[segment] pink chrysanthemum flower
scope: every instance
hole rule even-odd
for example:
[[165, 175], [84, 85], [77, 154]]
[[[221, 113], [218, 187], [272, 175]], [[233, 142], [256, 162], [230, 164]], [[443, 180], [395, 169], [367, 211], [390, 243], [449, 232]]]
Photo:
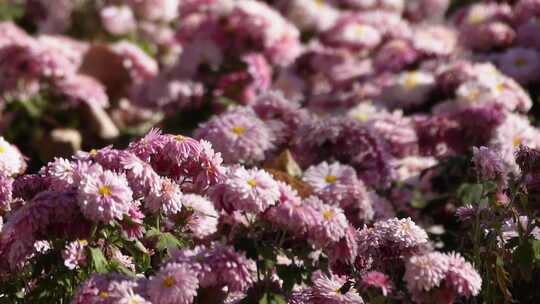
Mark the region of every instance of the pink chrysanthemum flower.
[[204, 238], [216, 232], [218, 223], [219, 215], [215, 209], [211, 201], [204, 197], [196, 194], [185, 194], [182, 198], [182, 204], [192, 213], [187, 220], [187, 227], [193, 234], [196, 238]]
[[54, 89], [54, 93], [64, 98], [69, 105], [75, 108], [81, 106], [82, 104], [86, 104], [92, 107], [105, 108], [109, 106], [109, 98], [103, 85], [95, 79], [89, 76], [76, 74], [65, 77], [55, 83]]
[[135, 30], [136, 26], [136, 22], [134, 14], [132, 10], [129, 6], [125, 5], [121, 5], [119, 6], [107, 6], [100, 10], [100, 15], [101, 21], [105, 29], [110, 33], [114, 35], [120, 35], [127, 34]]
[[338, 205], [344, 208], [356, 203], [359, 200], [365, 200], [366, 197], [365, 188], [362, 182], [358, 180], [355, 170], [352, 167], [338, 163], [331, 163], [323, 162], [320, 164], [309, 168], [304, 172], [303, 180], [311, 186], [316, 194], [327, 203]]
[[473, 147], [473, 156], [472, 160], [474, 164], [475, 168], [482, 178], [486, 180], [493, 180], [499, 178], [505, 178], [506, 169], [506, 165], [501, 157], [498, 152], [492, 149], [483, 146], [481, 147]]
[[132, 192], [124, 175], [117, 174], [109, 170], [105, 170], [97, 164], [90, 167], [88, 172], [85, 172], [78, 186], [78, 202], [82, 212], [88, 218], [95, 221], [100, 221], [109, 222], [115, 219], [121, 220], [124, 215], [128, 213], [129, 208], [133, 201]]
[[72, 270], [78, 268], [86, 263], [86, 255], [85, 248], [89, 243], [85, 240], [77, 240], [67, 244], [65, 248], [62, 252], [62, 256], [64, 260], [64, 265], [68, 268]]
[[363, 274], [361, 278], [361, 283], [364, 288], [376, 288], [381, 290], [382, 294], [386, 297], [394, 288], [393, 283], [390, 277], [383, 273], [376, 271], [371, 271]]
[[274, 148], [275, 137], [271, 131], [255, 114], [252, 109], [244, 108], [236, 108], [213, 118], [200, 126], [195, 133], [195, 137], [199, 138], [203, 138], [211, 142], [215, 150], [221, 153], [225, 162], [230, 163], [236, 162], [249, 163], [265, 160], [265, 153]]
[[374, 227], [379, 230], [384, 234], [385, 239], [402, 248], [409, 248], [423, 245], [428, 242], [428, 236], [424, 229], [415, 224], [410, 218], [400, 219], [395, 218], [375, 223]]
[[363, 50], [369, 50], [375, 48], [381, 41], [381, 34], [378, 29], [361, 21], [357, 16], [353, 15], [343, 14], [337, 21], [335, 25], [323, 34], [322, 39], [324, 43], [334, 47], [344, 47], [349, 48], [354, 51]]
[[338, 207], [324, 204], [322, 201], [317, 198], [312, 196], [304, 201], [304, 204], [306, 204], [313, 208], [319, 215], [318, 216], [319, 221], [315, 227], [312, 230], [308, 231], [310, 239], [318, 245], [322, 247], [338, 242], [346, 234], [349, 224], [342, 209]]
[[295, 0], [291, 1], [284, 1], [280, 2], [285, 6], [285, 16], [302, 30], [313, 30], [317, 32], [326, 30], [334, 24], [339, 15], [339, 11], [329, 3], [325, 3], [325, 1], [301, 0]]
[[155, 276], [151, 277], [147, 285], [147, 294], [154, 304], [191, 304], [196, 295], [199, 284], [197, 274], [190, 266], [185, 264], [171, 263], [162, 268]]
[[433, 74], [428, 71], [417, 70], [415, 71], [405, 71], [392, 77], [384, 87], [383, 90], [382, 99], [387, 102], [390, 107], [395, 108], [404, 108], [421, 105], [429, 99], [430, 95], [437, 85]]
[[197, 157], [201, 152], [202, 148], [199, 141], [192, 138], [181, 135], [175, 136], [168, 136], [169, 141], [167, 145], [165, 145], [163, 153], [167, 153], [169, 158], [173, 160], [180, 165], [185, 162]]
[[123, 62], [124, 67], [129, 71], [132, 81], [137, 82], [148, 80], [156, 76], [158, 72], [158, 65], [156, 61], [135, 44], [125, 41], [120, 41], [111, 46], [112, 51], [120, 56]]
[[161, 211], [167, 215], [175, 214], [181, 211], [182, 205], [182, 199], [183, 195], [179, 185], [171, 179], [167, 178], [161, 178], [161, 187], [150, 192], [146, 199], [146, 208], [152, 212], [156, 212]]
[[156, 128], [152, 128], [146, 135], [139, 140], [131, 143], [130, 144], [127, 150], [133, 153], [137, 156], [142, 160], [146, 162], [150, 162], [151, 158], [156, 154], [160, 152], [169, 141], [168, 136], [162, 134], [161, 130]]
[[275, 205], [280, 196], [279, 188], [277, 183], [270, 174], [263, 170], [257, 169], [251, 169], [247, 170], [243, 167], [234, 167], [229, 169], [227, 180], [211, 189], [211, 197], [218, 208], [228, 210], [226, 211], [240, 210], [257, 213], [262, 212], [270, 206]]
[[125, 277], [119, 274], [115, 273], [100, 274], [94, 273], [84, 282], [79, 286], [73, 298], [72, 303], [76, 304], [99, 303], [107, 301], [113, 301], [116, 299], [110, 294], [113, 289], [117, 290], [118, 285], [113, 287], [112, 283], [117, 282], [128, 281], [132, 286], [134, 282], [130, 281]]
[[198, 246], [193, 250], [185, 250], [173, 252], [173, 261], [188, 263], [196, 269], [201, 288], [220, 287], [227, 286], [230, 292], [239, 292], [247, 290], [255, 281], [256, 266], [254, 261], [247, 259], [243, 253], [236, 252], [232, 247], [213, 242], [210, 246]]
[[526, 85], [540, 80], [540, 52], [534, 49], [516, 47], [508, 49], [497, 57], [498, 66], [502, 72], [518, 81], [521, 85]]
[[446, 278], [446, 281], [451, 288], [459, 295], [466, 298], [478, 295], [481, 289], [482, 283], [482, 279], [478, 273], [470, 263], [468, 262], [458, 253], [452, 252], [454, 253], [447, 254], [449, 266]]
[[17, 148], [9, 143], [2, 137], [0, 137], [0, 170], [6, 174], [10, 176], [23, 173], [26, 168], [26, 163], [23, 156]]
[[312, 278], [314, 286], [311, 288], [312, 292], [309, 303], [318, 304], [363, 304], [364, 302], [362, 298], [354, 287], [351, 288], [347, 291], [341, 289], [347, 281], [344, 277], [332, 274], [329, 276], [319, 271], [313, 273]]
[[56, 190], [61, 191], [73, 185], [75, 181], [74, 178], [74, 172], [77, 165], [68, 160], [63, 158], [56, 158], [41, 169], [40, 174], [45, 177], [49, 179], [50, 185], [52, 189]]
[[433, 252], [427, 254], [411, 257], [406, 264], [406, 270], [404, 275], [404, 279], [407, 285], [408, 290], [412, 293], [424, 291], [426, 292], [440, 286], [442, 281], [445, 279], [449, 266], [448, 258], [444, 254], [437, 252]]
[[337, 243], [330, 246], [326, 249], [327, 254], [331, 262], [342, 263], [352, 265], [357, 257], [358, 249], [356, 229], [352, 226], [349, 225], [346, 230], [345, 235]]
[[287, 184], [280, 181], [278, 183], [281, 195], [279, 200], [279, 204], [274, 208], [271, 209], [265, 214], [270, 222], [274, 223], [298, 235], [302, 235], [308, 231], [314, 229], [319, 221], [319, 215], [317, 211], [308, 204], [304, 204], [297, 192]]

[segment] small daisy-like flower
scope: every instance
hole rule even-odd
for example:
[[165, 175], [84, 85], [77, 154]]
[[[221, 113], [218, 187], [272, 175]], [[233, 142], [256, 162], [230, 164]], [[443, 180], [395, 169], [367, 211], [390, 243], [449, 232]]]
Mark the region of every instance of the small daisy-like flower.
[[86, 263], [86, 256], [85, 249], [88, 244], [87, 240], [75, 240], [77, 241], [70, 242], [62, 252], [62, 256], [64, 260], [64, 265], [68, 268], [72, 270], [78, 268]]
[[329, 204], [335, 204], [344, 208], [366, 198], [365, 188], [362, 182], [358, 180], [355, 170], [352, 167], [338, 163], [330, 163], [324, 162], [318, 165], [309, 168], [304, 172], [303, 180], [311, 186], [316, 194]]
[[274, 205], [279, 200], [280, 194], [279, 188], [277, 183], [270, 174], [263, 170], [255, 169], [251, 169], [247, 170], [242, 167], [232, 167], [227, 175], [228, 179], [223, 183], [218, 185], [211, 189], [211, 195], [217, 207], [229, 211], [236, 210], [240, 210], [257, 213], [262, 212], [270, 206]]
[[171, 214], [175, 214], [181, 211], [182, 205], [182, 192], [179, 185], [171, 179], [167, 178], [161, 178], [161, 184], [160, 188], [150, 192], [146, 199], [146, 208], [153, 212], [163, 211], [167, 215]]
[[406, 270], [404, 275], [404, 279], [407, 285], [408, 290], [413, 293], [419, 291], [429, 291], [434, 288], [439, 287], [444, 279], [449, 268], [449, 262], [447, 256], [438, 252], [434, 252], [423, 255], [411, 257], [406, 264]]
[[211, 142], [215, 150], [221, 153], [224, 161], [228, 163], [238, 162], [245, 163], [250, 163], [265, 160], [265, 153], [273, 149], [274, 147], [275, 136], [262, 120], [257, 117], [253, 110], [246, 108], [236, 108], [213, 118], [199, 127], [195, 133], [195, 137], [205, 139]]
[[92, 220], [97, 221], [109, 222], [115, 219], [121, 220], [124, 215], [128, 213], [129, 208], [133, 201], [132, 192], [124, 175], [117, 174], [109, 170], [105, 170], [97, 164], [90, 167], [88, 171], [83, 173], [78, 186], [78, 202], [82, 212], [86, 217]]
[[189, 267], [188, 265], [175, 263], [171, 263], [162, 268], [155, 276], [151, 277], [147, 285], [147, 294], [154, 304], [188, 304], [192, 303], [195, 296], [196, 296], [199, 285], [196, 272]]
[[0, 170], [4, 172], [8, 175], [14, 175], [23, 173], [26, 168], [26, 163], [23, 156], [17, 148], [9, 143], [4, 138], [0, 136]]

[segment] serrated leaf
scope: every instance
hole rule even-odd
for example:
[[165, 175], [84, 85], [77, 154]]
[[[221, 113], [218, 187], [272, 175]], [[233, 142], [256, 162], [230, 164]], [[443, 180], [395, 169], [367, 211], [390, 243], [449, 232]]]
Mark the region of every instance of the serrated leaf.
[[89, 249], [91, 260], [91, 264], [94, 270], [99, 273], [104, 273], [108, 271], [108, 263], [105, 257], [102, 252], [99, 248], [89, 247]]

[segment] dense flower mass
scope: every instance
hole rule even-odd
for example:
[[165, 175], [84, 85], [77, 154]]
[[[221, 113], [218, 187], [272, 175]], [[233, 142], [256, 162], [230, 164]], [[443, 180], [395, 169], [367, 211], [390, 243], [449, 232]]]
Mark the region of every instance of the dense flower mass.
[[0, 302], [18, 303], [225, 304], [468, 303], [540, 303], [537, 285], [540, 275], [540, 110], [540, 0], [489, 1], [407, 0], [9, 0], [0, 3]]

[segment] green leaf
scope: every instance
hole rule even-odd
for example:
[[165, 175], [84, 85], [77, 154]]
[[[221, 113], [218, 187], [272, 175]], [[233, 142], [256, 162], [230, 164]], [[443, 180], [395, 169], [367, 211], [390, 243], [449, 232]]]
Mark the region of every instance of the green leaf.
[[13, 20], [21, 18], [24, 14], [24, 9], [21, 4], [4, 3], [0, 3], [0, 21], [1, 21]]
[[170, 233], [162, 233], [159, 237], [159, 239], [156, 245], [156, 248], [160, 251], [162, 251], [166, 249], [177, 248], [181, 247], [183, 244], [182, 242], [178, 240], [175, 236]]
[[99, 248], [89, 247], [90, 254], [91, 260], [91, 264], [94, 270], [99, 273], [104, 273], [108, 271], [108, 263], [105, 257], [102, 252]]
[[259, 299], [259, 304], [285, 304], [287, 303], [283, 297], [283, 296], [269, 292], [267, 294], [266, 292], [260, 300]]
[[458, 197], [459, 197], [464, 204], [476, 204], [480, 202], [482, 197], [483, 191], [483, 186], [480, 184], [469, 184], [465, 183], [460, 186], [457, 192]]
[[415, 190], [413, 193], [413, 196], [411, 200], [411, 207], [415, 208], [416, 209], [421, 209], [425, 208], [428, 204], [428, 201], [425, 199], [420, 191]]
[[534, 256], [535, 261], [539, 266], [540, 264], [540, 240], [538, 240], [534, 239], [530, 241], [531, 243]]

